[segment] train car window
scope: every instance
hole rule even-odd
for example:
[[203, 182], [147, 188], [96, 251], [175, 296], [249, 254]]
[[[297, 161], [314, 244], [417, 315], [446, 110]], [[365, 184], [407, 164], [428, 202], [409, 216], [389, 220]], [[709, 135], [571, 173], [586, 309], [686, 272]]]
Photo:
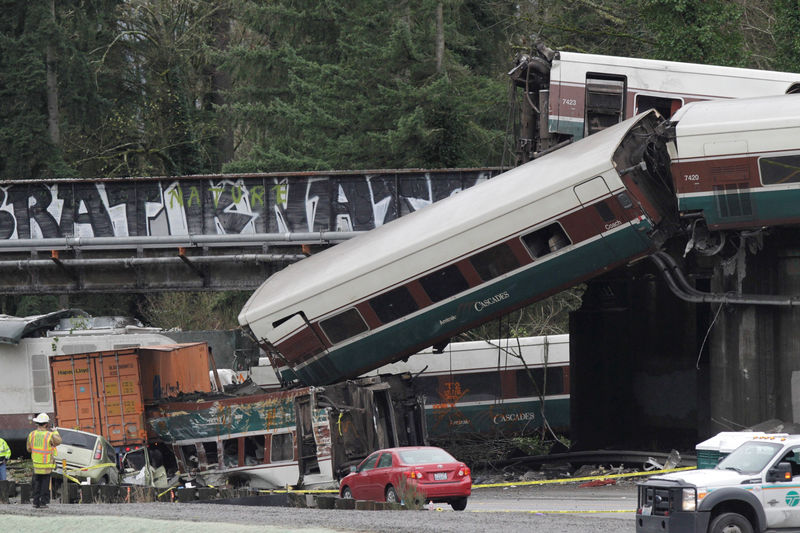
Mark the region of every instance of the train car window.
[[513, 252], [507, 244], [503, 243], [483, 251], [469, 258], [470, 262], [484, 282], [504, 274], [519, 267], [520, 265]]
[[445, 401], [448, 403], [455, 403], [459, 401], [492, 401], [501, 397], [501, 387], [500, 374], [497, 372], [479, 372], [481, 373], [458, 374], [454, 374], [451, 379], [452, 383], [448, 389], [452, 393], [450, 398]]
[[533, 257], [536, 258], [543, 256], [571, 244], [569, 238], [559, 223], [555, 223], [530, 233], [522, 236], [522, 240], [525, 245]]
[[232, 438], [222, 441], [223, 455], [223, 463], [225, 467], [234, 467], [239, 466], [239, 438]]
[[432, 302], [437, 302], [464, 291], [470, 287], [458, 269], [456, 265], [450, 265], [420, 279], [420, 283], [430, 298]]
[[585, 135], [590, 135], [622, 121], [624, 117], [625, 104], [626, 80], [625, 76], [617, 76], [587, 73], [586, 79], [585, 110]]
[[218, 465], [218, 450], [216, 441], [209, 442], [203, 442], [202, 444], [206, 459], [206, 467], [211, 468], [216, 468]]
[[186, 468], [190, 471], [199, 467], [199, 461], [197, 449], [195, 444], [190, 445], [184, 445], [180, 447], [183, 458], [183, 461]]
[[336, 344], [365, 331], [367, 331], [368, 327], [362, 316], [355, 308], [352, 308], [320, 322], [320, 326], [325, 333], [332, 344]]
[[635, 98], [635, 114], [642, 113], [650, 109], [654, 109], [665, 118], [670, 118], [683, 104], [682, 99], [666, 98], [648, 95], [637, 94]]
[[46, 403], [50, 401], [51, 394], [50, 375], [50, 370], [48, 364], [47, 356], [43, 354], [34, 354], [31, 358], [31, 366], [33, 397], [33, 401], [37, 403]]
[[595, 208], [605, 222], [613, 222], [616, 218], [612, 211], [605, 201], [602, 201], [595, 204]]
[[292, 433], [280, 433], [271, 435], [271, 454], [270, 458], [271, 462], [275, 462], [290, 461], [294, 459]]
[[245, 465], [252, 465], [259, 464], [264, 462], [265, 439], [264, 435], [259, 435], [257, 436], [251, 436], [245, 437], [244, 444], [244, 457]]
[[368, 300], [370, 305], [382, 323], [386, 324], [409, 314], [419, 309], [407, 287], [401, 286]]
[[781, 156], [763, 157], [759, 159], [759, 169], [761, 176], [762, 183], [765, 185], [778, 185], [788, 183], [795, 183], [800, 182], [800, 154], [792, 154], [794, 155]]
[[530, 369], [530, 374], [524, 369], [516, 371], [516, 376], [517, 392], [519, 397], [538, 397], [543, 391], [547, 395], [564, 394], [563, 371], [563, 367], [558, 366], [556, 367], [547, 367], [546, 384], [543, 379], [545, 375], [543, 368], [538, 368]]

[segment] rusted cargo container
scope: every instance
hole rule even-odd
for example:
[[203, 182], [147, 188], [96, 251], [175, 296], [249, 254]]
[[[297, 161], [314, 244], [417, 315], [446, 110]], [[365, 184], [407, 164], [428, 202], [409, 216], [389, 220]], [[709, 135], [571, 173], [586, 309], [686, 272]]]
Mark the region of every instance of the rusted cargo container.
[[53, 356], [50, 360], [56, 419], [59, 426], [101, 434], [114, 446], [138, 445], [147, 441], [147, 427], [145, 423], [145, 406], [163, 398], [174, 397], [179, 393], [209, 392], [211, 387], [208, 376], [209, 356], [206, 343], [193, 343], [132, 348], [89, 353]]
[[211, 392], [211, 384], [209, 379], [210, 359], [207, 343], [191, 343], [189, 344], [150, 346], [137, 348], [140, 356], [142, 387], [146, 404], [165, 398], [173, 398], [181, 393], [204, 392]]

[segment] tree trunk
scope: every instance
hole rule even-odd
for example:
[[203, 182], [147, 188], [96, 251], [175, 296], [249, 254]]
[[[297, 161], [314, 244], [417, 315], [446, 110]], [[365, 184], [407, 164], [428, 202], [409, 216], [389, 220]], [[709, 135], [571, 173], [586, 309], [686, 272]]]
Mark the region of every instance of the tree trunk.
[[445, 47], [444, 31], [443, 12], [443, 6], [442, 2], [438, 2], [436, 10], [436, 46], [435, 50], [436, 72], [438, 74], [442, 73]]
[[[56, 146], [60, 146], [60, 131], [59, 124], [60, 120], [58, 102], [58, 89], [56, 69], [56, 54], [53, 42], [56, 36], [52, 36], [46, 48], [46, 75], [47, 97], [48, 131], [51, 143]], [[55, 25], [55, 0], [50, 0], [50, 9], [52, 18]]]
[[[222, 164], [232, 160], [234, 156], [234, 144], [233, 131], [229, 121], [221, 108], [226, 102], [225, 95], [231, 88], [231, 78], [228, 72], [220, 69], [217, 65], [212, 65], [211, 81], [212, 85], [210, 98], [220, 125], [220, 133], [216, 140], [219, 159], [218, 164], [220, 171]], [[220, 9], [213, 15], [212, 30], [217, 50], [223, 52], [228, 50], [231, 23], [229, 9]]]

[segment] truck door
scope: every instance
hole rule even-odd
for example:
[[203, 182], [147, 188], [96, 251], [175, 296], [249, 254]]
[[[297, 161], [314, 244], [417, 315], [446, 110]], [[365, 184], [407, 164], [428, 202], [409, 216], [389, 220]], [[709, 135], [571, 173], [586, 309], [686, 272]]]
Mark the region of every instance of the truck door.
[[764, 483], [761, 492], [761, 498], [767, 521], [767, 528], [793, 528], [800, 527], [800, 445], [784, 453], [780, 460], [771, 466], [776, 466], [780, 462], [789, 462], [792, 468], [792, 481], [778, 482]]

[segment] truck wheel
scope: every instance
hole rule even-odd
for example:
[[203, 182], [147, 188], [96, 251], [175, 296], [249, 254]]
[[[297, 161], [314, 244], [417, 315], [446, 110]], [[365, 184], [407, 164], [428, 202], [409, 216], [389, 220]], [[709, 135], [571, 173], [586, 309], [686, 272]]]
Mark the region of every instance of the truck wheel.
[[709, 529], [709, 533], [753, 533], [753, 526], [745, 517], [737, 513], [723, 513], [714, 519], [711, 524]]

